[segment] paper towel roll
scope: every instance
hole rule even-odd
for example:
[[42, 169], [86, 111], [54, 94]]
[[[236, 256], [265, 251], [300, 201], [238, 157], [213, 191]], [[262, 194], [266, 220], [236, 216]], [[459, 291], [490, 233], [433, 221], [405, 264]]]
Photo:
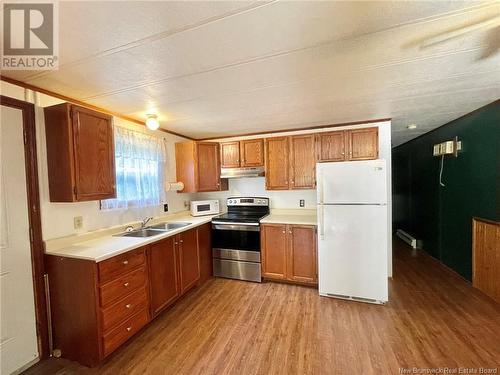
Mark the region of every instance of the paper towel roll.
[[184, 189], [184, 184], [181, 182], [166, 182], [165, 185], [165, 191], [179, 191]]

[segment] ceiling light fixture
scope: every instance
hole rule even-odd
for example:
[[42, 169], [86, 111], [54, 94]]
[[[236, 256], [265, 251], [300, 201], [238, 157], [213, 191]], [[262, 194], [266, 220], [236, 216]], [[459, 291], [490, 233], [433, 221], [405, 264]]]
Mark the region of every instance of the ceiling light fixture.
[[157, 115], [153, 114], [148, 114], [147, 117], [146, 122], [145, 122], [148, 129], [152, 130], [156, 130], [158, 129], [160, 125], [158, 119], [157, 120]]
[[412, 130], [417, 128], [417, 125], [415, 124], [411, 124], [407, 126], [407, 129]]

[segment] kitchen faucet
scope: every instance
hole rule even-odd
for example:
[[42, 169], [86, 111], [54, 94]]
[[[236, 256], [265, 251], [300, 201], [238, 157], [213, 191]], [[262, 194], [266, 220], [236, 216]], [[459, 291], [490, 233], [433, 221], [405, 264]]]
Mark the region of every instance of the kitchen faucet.
[[141, 229], [144, 229], [149, 221], [153, 219], [153, 217], [147, 217], [141, 221]]

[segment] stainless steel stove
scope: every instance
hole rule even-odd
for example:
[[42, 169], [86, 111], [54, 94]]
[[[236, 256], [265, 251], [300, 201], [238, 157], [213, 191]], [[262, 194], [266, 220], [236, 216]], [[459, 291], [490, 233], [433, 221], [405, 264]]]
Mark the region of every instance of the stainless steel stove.
[[260, 220], [269, 214], [269, 199], [258, 197], [232, 197], [227, 199], [228, 213], [212, 218], [212, 237], [213, 267], [215, 276], [251, 281], [261, 282], [261, 257], [260, 234]]

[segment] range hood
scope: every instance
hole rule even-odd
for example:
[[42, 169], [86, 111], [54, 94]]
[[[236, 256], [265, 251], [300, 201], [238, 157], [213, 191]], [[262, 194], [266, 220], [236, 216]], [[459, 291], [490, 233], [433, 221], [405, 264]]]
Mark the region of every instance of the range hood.
[[256, 177], [260, 177], [265, 176], [265, 172], [264, 167], [246, 167], [242, 168], [221, 168], [221, 174], [220, 178], [237, 178]]

